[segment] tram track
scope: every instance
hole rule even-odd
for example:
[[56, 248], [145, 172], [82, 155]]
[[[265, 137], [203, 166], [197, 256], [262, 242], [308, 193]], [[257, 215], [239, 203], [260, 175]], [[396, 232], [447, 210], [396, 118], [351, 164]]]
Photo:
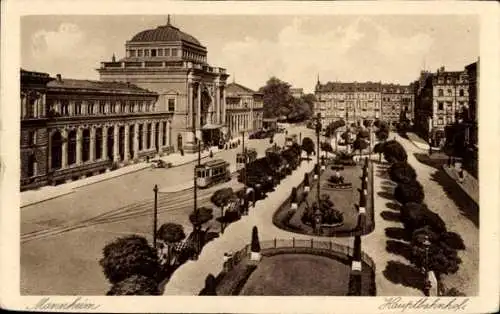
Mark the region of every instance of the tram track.
[[[152, 209], [154, 205], [154, 200], [147, 199], [120, 207], [74, 223], [37, 230], [25, 233], [21, 235], [21, 243], [37, 240], [48, 237], [55, 236], [72, 231], [108, 223], [113, 223], [135, 218], [151, 215]], [[158, 213], [171, 212], [186, 209], [192, 206], [193, 201], [191, 189], [175, 192], [158, 194]], [[221, 185], [204, 190], [200, 190], [198, 196], [198, 200], [202, 206], [209, 203], [209, 199], [214, 190], [222, 187]], [[233, 173], [232, 177], [236, 176]]]

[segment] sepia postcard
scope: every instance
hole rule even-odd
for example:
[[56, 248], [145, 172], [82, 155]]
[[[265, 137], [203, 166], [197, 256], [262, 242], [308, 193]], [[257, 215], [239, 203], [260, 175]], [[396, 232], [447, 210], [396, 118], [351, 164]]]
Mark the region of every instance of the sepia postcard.
[[281, 313], [367, 313], [420, 312], [487, 313], [499, 310], [498, 202], [500, 10], [496, 3], [463, 2], [179, 1], [10, 1], [2, 1], [1, 68], [1, 263], [0, 306], [5, 309], [50, 312]]

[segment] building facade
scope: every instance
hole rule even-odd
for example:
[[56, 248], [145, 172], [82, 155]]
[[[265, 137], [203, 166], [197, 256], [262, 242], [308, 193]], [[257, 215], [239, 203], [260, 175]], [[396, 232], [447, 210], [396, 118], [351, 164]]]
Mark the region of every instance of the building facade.
[[315, 92], [316, 102], [314, 106], [314, 114], [320, 113], [324, 119], [325, 125], [329, 123], [342, 118], [349, 123], [361, 123], [365, 120], [372, 120], [381, 118], [381, 83], [371, 82], [356, 82], [352, 83], [336, 82], [329, 82], [322, 84], [318, 81], [316, 85]]
[[125, 43], [126, 57], [116, 61], [114, 56], [110, 62], [101, 62], [101, 66], [98, 70], [102, 81], [117, 81], [133, 83], [138, 86], [155, 92], [159, 95], [155, 108], [157, 112], [172, 116], [172, 145], [175, 151], [181, 149], [187, 152], [195, 152], [197, 145], [195, 144], [198, 138], [205, 143], [212, 142], [217, 143], [220, 138], [227, 134], [226, 119], [226, 81], [228, 76], [225, 69], [211, 66], [207, 63], [207, 49], [194, 37], [183, 32], [171, 24], [169, 19], [167, 24], [139, 32]]
[[262, 128], [263, 126], [263, 94], [254, 91], [234, 82], [227, 85], [226, 90], [226, 124], [228, 127], [230, 137], [238, 137], [242, 131], [248, 132], [252, 132]]
[[292, 96], [292, 97], [297, 98], [301, 98], [304, 94], [303, 88], [290, 88], [290, 92]]
[[[21, 70], [21, 161], [21, 189], [29, 189], [38, 184], [58, 184], [102, 173], [132, 163], [171, 151], [170, 143], [172, 114], [166, 114], [156, 110], [158, 95], [129, 83], [119, 82], [107, 82], [67, 79], [59, 75], [54, 79], [45, 74]], [[32, 102], [36, 104], [35, 114], [40, 126], [33, 130], [31, 119], [27, 118], [33, 110]], [[38, 77], [38, 82], [45, 82], [44, 87], [33, 86], [33, 77]], [[35, 102], [29, 95], [37, 92], [39, 96]]]
[[418, 82], [417, 94], [415, 96], [415, 122], [416, 128], [419, 134], [433, 142], [434, 145], [438, 145], [444, 137], [444, 130], [447, 125], [451, 125], [457, 121], [464, 110], [467, 110], [469, 101], [469, 86], [468, 75], [466, 71], [446, 71], [443, 66], [435, 72], [437, 73], [422, 72]]
[[413, 85], [385, 84], [383, 84], [381, 88], [381, 119], [389, 123], [392, 128], [394, 126], [404, 117], [409, 120], [413, 120], [413, 106], [414, 100]]

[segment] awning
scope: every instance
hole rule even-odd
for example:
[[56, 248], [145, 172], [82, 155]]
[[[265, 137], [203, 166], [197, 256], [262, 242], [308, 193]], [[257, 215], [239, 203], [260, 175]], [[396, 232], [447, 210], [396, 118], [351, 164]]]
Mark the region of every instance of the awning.
[[206, 124], [201, 128], [203, 130], [207, 130], [218, 129], [222, 127], [224, 125], [218, 124]]

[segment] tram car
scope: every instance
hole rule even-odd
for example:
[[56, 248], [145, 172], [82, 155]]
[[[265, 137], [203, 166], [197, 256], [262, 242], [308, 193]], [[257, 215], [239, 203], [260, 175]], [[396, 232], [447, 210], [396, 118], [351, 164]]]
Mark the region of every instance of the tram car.
[[[244, 168], [245, 160], [245, 154], [241, 152], [239, 153], [237, 153], [236, 160], [236, 170], [238, 171]], [[247, 158], [247, 164], [251, 163], [257, 159], [257, 155], [258, 155], [256, 150], [252, 148], [250, 148], [246, 150]]]
[[196, 167], [196, 183], [199, 188], [206, 188], [218, 183], [225, 182], [231, 180], [231, 176], [229, 168], [229, 163], [222, 159], [215, 159], [207, 162]]

